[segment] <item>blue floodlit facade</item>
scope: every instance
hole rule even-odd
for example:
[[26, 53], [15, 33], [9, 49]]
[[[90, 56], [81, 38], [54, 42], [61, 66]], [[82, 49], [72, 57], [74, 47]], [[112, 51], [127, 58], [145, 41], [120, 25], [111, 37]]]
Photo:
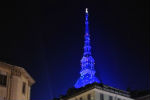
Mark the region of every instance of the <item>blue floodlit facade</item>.
[[80, 75], [81, 75], [80, 77], [75, 84], [75, 88], [79, 88], [83, 87], [88, 84], [91, 84], [95, 82], [100, 83], [100, 82], [96, 76], [95, 75], [96, 72], [94, 68], [94, 63], [95, 65], [94, 61], [95, 62], [91, 54], [91, 51], [90, 38], [89, 30], [88, 23], [89, 25], [88, 20], [88, 10], [86, 7], [85, 16], [85, 34], [84, 39], [85, 37], [84, 46], [84, 52], [83, 56], [81, 60], [81, 68]]

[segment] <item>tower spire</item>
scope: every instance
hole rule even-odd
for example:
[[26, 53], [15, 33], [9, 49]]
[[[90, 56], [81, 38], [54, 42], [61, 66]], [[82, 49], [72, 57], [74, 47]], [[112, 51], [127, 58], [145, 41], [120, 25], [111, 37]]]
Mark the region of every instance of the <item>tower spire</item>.
[[85, 33], [88, 33], [89, 35], [89, 31], [88, 22], [88, 8], [86, 8], [85, 11]]
[[90, 39], [89, 29], [88, 16], [88, 8], [86, 8], [85, 11], [85, 34], [84, 39], [85, 37], [84, 46], [84, 51], [83, 56], [81, 60], [81, 68], [80, 75], [81, 75], [79, 79], [77, 81], [75, 85], [75, 88], [78, 88], [83, 87], [88, 84], [91, 84], [95, 82], [100, 83], [100, 82], [96, 76], [95, 75], [96, 72], [94, 68], [94, 62], [95, 62], [91, 54], [91, 50]]
[[91, 50], [90, 41], [89, 28], [88, 15], [88, 8], [86, 8], [85, 13], [85, 34], [84, 39], [85, 37], [84, 46], [84, 56], [88, 56], [91, 55]]

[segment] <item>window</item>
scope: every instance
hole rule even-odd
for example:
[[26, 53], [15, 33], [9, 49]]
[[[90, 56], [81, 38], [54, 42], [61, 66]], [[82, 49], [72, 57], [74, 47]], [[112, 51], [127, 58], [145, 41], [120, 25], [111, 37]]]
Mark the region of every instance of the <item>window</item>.
[[22, 89], [22, 93], [25, 94], [26, 90], [26, 84], [27, 83], [23, 82]]
[[81, 96], [80, 99], [81, 100], [83, 100]]
[[5, 75], [0, 74], [0, 85], [2, 86], [6, 86], [7, 82], [7, 76]]
[[88, 100], [91, 100], [91, 94], [87, 94], [89, 95], [87, 96]]
[[102, 94], [100, 94], [100, 100], [104, 100], [104, 95]]
[[113, 97], [111, 96], [109, 96], [109, 100], [113, 100]]

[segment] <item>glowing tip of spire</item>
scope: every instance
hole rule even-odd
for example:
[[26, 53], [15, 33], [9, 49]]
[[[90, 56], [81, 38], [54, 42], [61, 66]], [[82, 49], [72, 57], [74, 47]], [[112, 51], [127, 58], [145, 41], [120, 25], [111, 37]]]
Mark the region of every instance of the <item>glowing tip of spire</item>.
[[88, 8], [86, 8], [85, 12], [88, 13]]

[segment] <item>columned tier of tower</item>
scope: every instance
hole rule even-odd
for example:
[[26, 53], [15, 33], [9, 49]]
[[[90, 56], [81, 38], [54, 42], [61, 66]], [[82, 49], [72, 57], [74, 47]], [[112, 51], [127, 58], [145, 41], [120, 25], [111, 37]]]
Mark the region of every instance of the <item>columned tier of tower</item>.
[[91, 77], [94, 76], [96, 71], [94, 70], [89, 69], [85, 69], [80, 71], [81, 76], [83, 76], [83, 77], [87, 75], [87, 76]]

